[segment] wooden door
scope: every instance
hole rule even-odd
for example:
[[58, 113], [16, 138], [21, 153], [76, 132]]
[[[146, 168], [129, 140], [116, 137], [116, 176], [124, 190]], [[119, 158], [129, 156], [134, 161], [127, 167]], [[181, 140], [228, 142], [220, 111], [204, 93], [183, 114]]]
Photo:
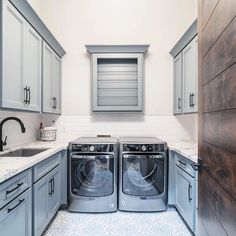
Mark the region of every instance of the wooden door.
[[199, 0], [199, 15], [198, 19], [199, 43], [199, 143], [199, 156], [202, 160], [202, 167], [199, 174], [199, 228], [198, 235], [221, 236], [227, 235], [232, 236], [236, 234], [236, 16], [236, 0]]

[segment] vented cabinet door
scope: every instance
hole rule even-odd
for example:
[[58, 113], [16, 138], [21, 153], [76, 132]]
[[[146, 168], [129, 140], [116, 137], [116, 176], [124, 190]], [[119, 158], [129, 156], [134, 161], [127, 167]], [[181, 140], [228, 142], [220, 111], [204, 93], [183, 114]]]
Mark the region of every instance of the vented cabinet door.
[[93, 80], [93, 111], [142, 111], [143, 107], [142, 100], [142, 93], [143, 85], [142, 87], [143, 73], [143, 54], [92, 54]]

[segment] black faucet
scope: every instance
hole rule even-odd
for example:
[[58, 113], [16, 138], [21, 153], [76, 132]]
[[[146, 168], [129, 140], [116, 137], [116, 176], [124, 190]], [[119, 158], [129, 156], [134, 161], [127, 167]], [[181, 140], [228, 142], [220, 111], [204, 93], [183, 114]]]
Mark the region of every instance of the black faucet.
[[5, 122], [9, 120], [14, 120], [18, 122], [20, 124], [22, 133], [25, 133], [25, 129], [26, 130], [24, 125], [22, 121], [19, 119], [15, 117], [8, 117], [1, 121], [0, 126], [0, 151], [3, 151], [3, 146], [6, 146], [7, 144], [7, 135], [6, 137], [4, 141], [3, 142], [2, 135], [2, 129]]

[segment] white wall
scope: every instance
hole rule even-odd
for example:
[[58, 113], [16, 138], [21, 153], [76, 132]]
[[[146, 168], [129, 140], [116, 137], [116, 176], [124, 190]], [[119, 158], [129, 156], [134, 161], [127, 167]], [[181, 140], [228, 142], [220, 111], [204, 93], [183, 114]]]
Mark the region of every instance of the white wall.
[[[49, 28], [55, 35], [68, 53], [63, 60], [63, 114], [78, 115], [90, 115], [91, 108], [90, 97], [90, 61], [84, 46], [86, 44], [136, 44], [149, 43], [151, 47], [147, 56], [145, 69], [146, 73], [145, 78], [145, 115], [172, 115], [172, 106], [173, 74], [172, 59], [169, 52], [181, 36], [197, 17], [196, 0], [101, 0], [97, 1], [93, 0], [39, 0], [41, 3], [40, 10], [40, 14]], [[36, 6], [36, 0], [32, 0]]]
[[[130, 135], [145, 130], [146, 135], [153, 134], [153, 129], [156, 136], [163, 135], [161, 125], [165, 127], [167, 133], [171, 136], [171, 130], [174, 126], [176, 133], [172, 135], [176, 138], [196, 139], [197, 122], [196, 115], [181, 116], [175, 117], [172, 115], [173, 97], [173, 60], [169, 54], [169, 52], [181, 36], [197, 17], [197, 0], [81, 0], [30, 0], [37, 11], [52, 32], [67, 51], [67, 55], [63, 58], [62, 95], [63, 100], [62, 107], [62, 111], [63, 115], [58, 120], [56, 124], [63, 127], [63, 135], [69, 132], [72, 134], [74, 128], [76, 135], [93, 134], [100, 132], [109, 132], [115, 135], [120, 134], [120, 129], [116, 128], [122, 126], [122, 130], [130, 131]], [[120, 116], [112, 115], [97, 115], [91, 114], [90, 71], [90, 60], [85, 48], [85, 44], [144, 44], [149, 43], [151, 46], [145, 62], [145, 107], [144, 116], [138, 115], [124, 115], [120, 121]], [[45, 122], [51, 124], [52, 117], [48, 116], [44, 116]]]

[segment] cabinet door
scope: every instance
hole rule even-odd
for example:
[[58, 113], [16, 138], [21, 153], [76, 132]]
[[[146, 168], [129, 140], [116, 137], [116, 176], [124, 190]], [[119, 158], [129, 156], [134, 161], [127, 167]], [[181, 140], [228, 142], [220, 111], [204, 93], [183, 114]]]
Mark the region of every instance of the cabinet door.
[[43, 43], [43, 92], [42, 90], [43, 98], [43, 112], [46, 112], [51, 113], [52, 111], [52, 68], [53, 54], [53, 50], [50, 48], [51, 47], [44, 42]]
[[52, 173], [51, 181], [52, 187], [52, 192], [49, 198], [49, 202], [48, 209], [50, 218], [54, 216], [60, 206], [61, 196], [61, 170], [59, 165], [58, 167], [53, 170]]
[[33, 111], [40, 111], [40, 107], [41, 103], [40, 99], [41, 97], [41, 67], [42, 43], [42, 39], [38, 33], [27, 23], [26, 22], [25, 33], [25, 48], [24, 59], [25, 57], [24, 64], [24, 81], [23, 85], [25, 94], [25, 100], [27, 96], [27, 100], [25, 104], [25, 109]]
[[33, 212], [34, 224], [33, 226], [34, 236], [40, 236], [46, 227], [49, 222], [48, 209], [48, 200], [50, 196], [51, 188], [50, 177], [47, 175], [41, 179], [36, 183], [34, 184], [33, 191], [33, 195], [34, 205]]
[[176, 167], [176, 207], [186, 222], [193, 231], [195, 230], [195, 224], [194, 226], [195, 218], [195, 185], [194, 178], [188, 175], [182, 170], [177, 166]]
[[61, 114], [61, 60], [54, 52], [53, 56], [52, 67], [52, 93], [53, 105], [52, 103], [53, 113]]
[[197, 69], [196, 52], [196, 44], [195, 37], [186, 47], [183, 51], [182, 53], [183, 57], [183, 113], [188, 113], [195, 112], [196, 108], [196, 103], [195, 105], [196, 99], [196, 89], [197, 91], [196, 85], [197, 75], [196, 71]]
[[15, 199], [2, 209], [0, 211], [0, 235], [7, 236], [31, 236], [32, 234], [32, 203], [31, 198], [32, 200], [31, 188], [30, 188]]
[[180, 53], [174, 60], [174, 102], [174, 114], [181, 114], [182, 112], [182, 53]]
[[22, 87], [23, 71], [23, 63], [24, 41], [24, 34], [25, 20], [17, 10], [7, 1], [3, 1], [3, 14], [2, 18], [3, 20], [3, 31], [2, 51], [3, 55], [2, 62], [2, 107], [6, 108], [23, 109], [24, 107]]

